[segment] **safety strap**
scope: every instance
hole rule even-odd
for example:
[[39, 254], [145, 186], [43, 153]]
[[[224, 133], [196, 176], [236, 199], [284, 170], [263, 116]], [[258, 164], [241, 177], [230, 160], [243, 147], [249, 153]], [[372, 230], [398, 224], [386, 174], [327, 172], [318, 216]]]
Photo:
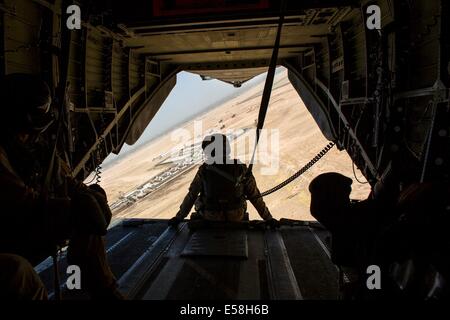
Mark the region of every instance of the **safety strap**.
[[[245, 179], [252, 173], [253, 165], [256, 153], [256, 151], [260, 137], [260, 133], [264, 125], [265, 119], [267, 112], [269, 104], [277, 63], [281, 36], [282, 26], [284, 22], [284, 16], [286, 0], [281, 2], [280, 15], [276, 37], [272, 54], [267, 75], [264, 88], [259, 111], [257, 127], [256, 132], [256, 137], [255, 146], [251, 160], [248, 168], [244, 174], [239, 180]], [[241, 181], [237, 182], [241, 184]]]
[[[61, 39], [61, 53], [59, 56], [59, 78], [58, 89], [60, 108], [58, 117], [58, 126], [50, 160], [43, 184], [43, 191], [48, 194], [49, 192], [53, 177], [57, 155], [58, 144], [61, 137], [61, 132], [63, 129], [63, 114], [65, 103], [67, 102], [66, 98], [68, 93], [67, 77], [69, 62], [69, 53], [71, 40], [71, 32], [66, 28], [62, 28]], [[58, 259], [59, 246], [55, 244], [55, 253], [52, 255], [54, 271], [54, 284], [55, 300], [61, 300], [61, 295]]]

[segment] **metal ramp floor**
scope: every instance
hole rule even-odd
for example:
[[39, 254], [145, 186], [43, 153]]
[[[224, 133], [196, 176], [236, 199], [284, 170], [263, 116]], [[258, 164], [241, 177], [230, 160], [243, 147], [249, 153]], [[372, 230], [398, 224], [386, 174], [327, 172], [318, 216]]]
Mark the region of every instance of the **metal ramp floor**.
[[[185, 222], [174, 228], [167, 227], [167, 220], [124, 220], [111, 228], [106, 238], [107, 253], [111, 267], [119, 282], [120, 290], [131, 299], [206, 300], [255, 300], [278, 299], [284, 300], [301, 299], [338, 299], [338, 272], [329, 257], [328, 241], [329, 233], [316, 223], [295, 222], [273, 230], [263, 228], [257, 222], [230, 226], [213, 227], [207, 226], [194, 227]], [[36, 269], [48, 287], [50, 298], [53, 298], [53, 269], [50, 260], [39, 265]], [[64, 299], [84, 299], [87, 297], [79, 292], [66, 290], [62, 286]], [[67, 265], [63, 254], [60, 260], [60, 276], [62, 285], [67, 276], [64, 271]]]

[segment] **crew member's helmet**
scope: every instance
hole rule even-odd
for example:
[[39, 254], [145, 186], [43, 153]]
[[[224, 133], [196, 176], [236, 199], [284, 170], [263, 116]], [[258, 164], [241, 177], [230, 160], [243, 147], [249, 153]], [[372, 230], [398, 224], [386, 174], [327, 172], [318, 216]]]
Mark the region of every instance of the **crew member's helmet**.
[[205, 137], [202, 143], [202, 148], [208, 158], [210, 156], [219, 159], [227, 157], [231, 154], [231, 148], [230, 144], [226, 135], [219, 133], [214, 133], [216, 134], [209, 135]]
[[46, 82], [36, 75], [19, 73], [15, 73], [4, 76], [0, 85], [0, 100], [3, 106], [1, 121], [1, 126], [14, 132], [39, 133], [43, 132], [53, 123], [55, 116], [51, 110], [51, 92]]

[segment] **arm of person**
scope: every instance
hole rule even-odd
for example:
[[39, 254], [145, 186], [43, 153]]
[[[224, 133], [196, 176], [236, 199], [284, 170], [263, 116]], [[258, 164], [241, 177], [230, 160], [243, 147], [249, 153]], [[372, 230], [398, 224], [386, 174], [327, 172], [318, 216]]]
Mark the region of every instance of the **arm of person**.
[[273, 219], [273, 218], [268, 208], [265, 203], [257, 186], [256, 181], [252, 173], [248, 178], [245, 185], [244, 190], [245, 194], [257, 211], [261, 218], [267, 221]]
[[187, 217], [195, 203], [199, 194], [201, 190], [202, 185], [201, 176], [201, 168], [199, 168], [196, 175], [190, 185], [189, 190], [182, 203], [180, 207], [180, 209], [176, 215], [175, 218], [179, 220], [183, 220], [186, 216]]
[[[50, 197], [43, 192], [27, 185], [11, 166], [6, 156], [2, 155], [0, 163], [0, 184], [2, 191], [0, 195], [0, 201], [5, 209], [2, 213], [2, 219], [9, 230], [18, 234], [22, 232], [31, 235], [35, 234], [44, 235], [48, 240], [60, 242], [69, 238], [75, 227], [84, 226], [91, 228], [99, 233], [106, 233], [107, 224], [105, 220], [109, 223], [111, 217], [105, 195], [84, 185], [68, 188], [73, 190], [68, 195], [59, 197]], [[108, 214], [102, 213], [106, 210]], [[76, 185], [74, 182], [69, 184]]]
[[50, 199], [36, 190], [26, 185], [22, 179], [6, 167], [0, 164], [0, 184], [1, 188], [0, 197], [0, 202], [3, 206], [2, 215], [2, 226], [5, 227], [4, 232], [14, 238], [18, 239], [24, 237], [36, 240], [34, 235], [44, 236], [59, 241], [67, 238], [70, 233], [70, 199], [62, 198]]

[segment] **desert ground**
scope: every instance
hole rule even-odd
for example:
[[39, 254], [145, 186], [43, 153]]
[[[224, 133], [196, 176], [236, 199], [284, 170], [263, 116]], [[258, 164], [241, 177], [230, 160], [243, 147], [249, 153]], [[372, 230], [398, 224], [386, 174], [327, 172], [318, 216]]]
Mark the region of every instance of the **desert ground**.
[[[324, 137], [295, 90], [290, 84], [285, 71], [277, 75], [273, 88], [269, 109], [265, 123], [268, 138], [262, 142], [257, 154], [256, 162], [253, 171], [260, 190], [265, 191], [289, 177], [314, 157], [328, 142]], [[225, 132], [252, 127], [249, 131], [233, 141], [232, 152], [242, 161], [249, 163], [253, 149], [255, 132], [254, 128], [258, 113], [264, 83], [261, 83], [218, 107], [182, 125], [180, 129], [192, 136], [192, 140], [201, 139], [209, 132]], [[109, 165], [102, 174], [101, 186], [106, 190], [110, 204], [120, 200], [125, 195], [166, 169], [171, 164], [161, 165], [157, 160], [160, 155], [168, 152], [180, 144], [179, 130], [169, 132]], [[365, 199], [370, 191], [370, 185], [358, 183], [353, 176], [352, 163], [347, 153], [334, 148], [308, 171], [299, 178], [279, 191], [265, 197], [265, 201], [274, 217], [302, 220], [314, 220], [309, 211], [310, 196], [308, 186], [311, 180], [319, 174], [332, 171], [341, 173], [353, 179], [351, 198], [356, 199]], [[113, 212], [115, 218], [169, 218], [175, 215], [197, 170], [196, 166], [146, 196], [125, 209]], [[260, 219], [255, 209], [249, 204], [250, 219]], [[365, 181], [359, 170], [355, 169], [359, 180]], [[203, 130], [198, 130], [200, 124]]]

